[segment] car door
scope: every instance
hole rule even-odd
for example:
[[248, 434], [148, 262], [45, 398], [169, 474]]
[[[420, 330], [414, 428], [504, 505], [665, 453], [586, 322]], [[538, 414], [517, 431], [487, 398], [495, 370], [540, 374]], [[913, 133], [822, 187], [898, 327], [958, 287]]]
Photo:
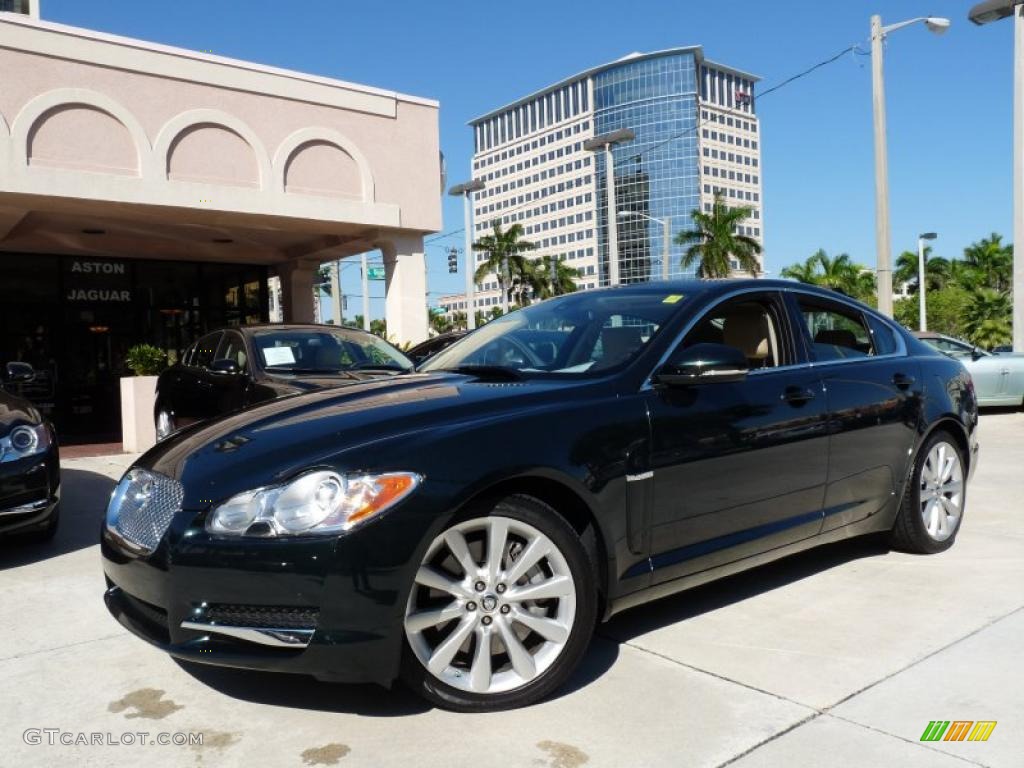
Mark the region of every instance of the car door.
[[817, 534], [821, 527], [822, 501], [827, 471], [828, 439], [824, 392], [817, 373], [801, 359], [781, 294], [773, 290], [744, 293], [707, 310], [680, 342], [677, 351], [699, 343], [725, 344], [742, 350], [751, 367], [744, 380], [655, 389], [649, 393], [653, 493], [650, 546], [653, 583], [659, 583], [751, 556]]
[[829, 417], [829, 463], [824, 506], [823, 532], [863, 520], [898, 502], [897, 495], [907, 470], [920, 419], [922, 389], [918, 363], [907, 355], [901, 336], [879, 318], [867, 313], [855, 304], [794, 290], [789, 294], [791, 310], [814, 365], [825, 386]]

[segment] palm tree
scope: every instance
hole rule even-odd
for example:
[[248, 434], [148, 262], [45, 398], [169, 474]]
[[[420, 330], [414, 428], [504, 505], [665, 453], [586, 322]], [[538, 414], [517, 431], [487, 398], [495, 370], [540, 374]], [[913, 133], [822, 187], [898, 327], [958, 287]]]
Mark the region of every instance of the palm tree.
[[993, 232], [988, 238], [984, 238], [964, 249], [964, 255], [967, 266], [975, 272], [984, 286], [1000, 291], [1005, 291], [1009, 290], [1011, 283], [1013, 259], [1013, 245], [1002, 243], [1002, 236]]
[[[930, 258], [931, 246], [926, 246], [924, 250], [925, 262], [925, 275], [926, 287], [929, 292], [940, 290], [950, 281], [951, 264], [947, 259], [940, 257]], [[893, 272], [893, 282], [899, 284], [906, 284], [909, 293], [916, 293], [918, 289], [919, 254], [909, 251], [905, 251], [897, 258]]]
[[545, 299], [576, 291], [577, 287], [574, 278], [579, 277], [579, 271], [575, 268], [569, 266], [559, 257], [552, 255], [533, 263], [531, 287], [533, 291], [533, 295], [540, 299]]
[[508, 312], [508, 305], [514, 293], [518, 293], [521, 302], [527, 286], [530, 267], [525, 253], [536, 248], [535, 243], [521, 239], [524, 232], [522, 225], [516, 223], [503, 232], [500, 221], [494, 220], [492, 233], [484, 236], [473, 244], [473, 249], [487, 253], [487, 258], [477, 269], [474, 276], [475, 282], [481, 282], [488, 274], [497, 275], [502, 297], [502, 310]]
[[692, 211], [691, 218], [695, 228], [677, 233], [675, 240], [677, 244], [689, 246], [682, 257], [682, 267], [686, 271], [696, 264], [698, 278], [728, 278], [732, 272], [731, 259], [737, 260], [740, 270], [756, 275], [760, 272], [760, 263], [756, 257], [761, 253], [762, 247], [756, 240], [738, 233], [739, 224], [752, 215], [753, 208], [745, 206], [730, 208], [724, 203], [722, 195], [717, 193], [709, 214], [699, 210]]
[[848, 254], [843, 253], [831, 258], [823, 249], [819, 249], [802, 263], [789, 266], [781, 270], [781, 276], [828, 288], [862, 300], [869, 300], [875, 291], [875, 281], [873, 273], [867, 268], [852, 261]]
[[1011, 299], [1007, 293], [990, 288], [980, 288], [974, 291], [964, 314], [964, 329], [969, 340], [978, 346], [989, 347], [1008, 342], [1012, 337], [1012, 327], [1011, 323], [1012, 307]]

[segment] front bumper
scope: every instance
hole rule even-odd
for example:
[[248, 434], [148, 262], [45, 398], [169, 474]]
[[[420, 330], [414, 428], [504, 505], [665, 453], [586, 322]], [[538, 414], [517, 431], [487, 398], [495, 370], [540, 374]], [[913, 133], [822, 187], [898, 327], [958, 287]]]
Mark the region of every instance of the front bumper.
[[60, 492], [59, 458], [57, 448], [53, 446], [43, 454], [0, 464], [0, 536], [43, 528], [48, 524], [59, 502]]
[[402, 615], [418, 541], [411, 529], [386, 516], [353, 534], [338, 537], [281, 539], [235, 539], [211, 536], [202, 528], [202, 513], [179, 512], [156, 550], [137, 557], [104, 527], [101, 548], [107, 587], [105, 602], [112, 615], [128, 630], [178, 658], [201, 663], [249, 669], [308, 674], [324, 681], [390, 683], [397, 677], [403, 644]]

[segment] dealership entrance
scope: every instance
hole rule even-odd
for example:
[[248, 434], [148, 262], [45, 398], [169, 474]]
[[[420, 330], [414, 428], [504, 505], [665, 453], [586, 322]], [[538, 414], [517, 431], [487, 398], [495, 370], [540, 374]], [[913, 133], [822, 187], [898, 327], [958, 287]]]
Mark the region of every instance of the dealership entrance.
[[38, 375], [20, 391], [54, 422], [62, 443], [113, 442], [121, 439], [119, 378], [130, 374], [123, 365], [127, 350], [139, 343], [152, 344], [167, 352], [169, 364], [175, 362], [188, 344], [209, 329], [267, 321], [267, 266], [116, 259], [72, 256], [1, 254], [0, 266], [0, 363], [18, 359], [33, 364]]

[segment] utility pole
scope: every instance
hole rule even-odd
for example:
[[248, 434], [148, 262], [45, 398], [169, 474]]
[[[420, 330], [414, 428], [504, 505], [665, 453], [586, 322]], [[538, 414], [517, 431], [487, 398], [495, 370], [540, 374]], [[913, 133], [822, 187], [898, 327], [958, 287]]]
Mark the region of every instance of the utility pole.
[[874, 122], [874, 147], [876, 202], [876, 265], [878, 310], [890, 318], [893, 314], [890, 237], [888, 176], [883, 54], [884, 38], [880, 15], [872, 15], [870, 22], [871, 38], [872, 94]]

